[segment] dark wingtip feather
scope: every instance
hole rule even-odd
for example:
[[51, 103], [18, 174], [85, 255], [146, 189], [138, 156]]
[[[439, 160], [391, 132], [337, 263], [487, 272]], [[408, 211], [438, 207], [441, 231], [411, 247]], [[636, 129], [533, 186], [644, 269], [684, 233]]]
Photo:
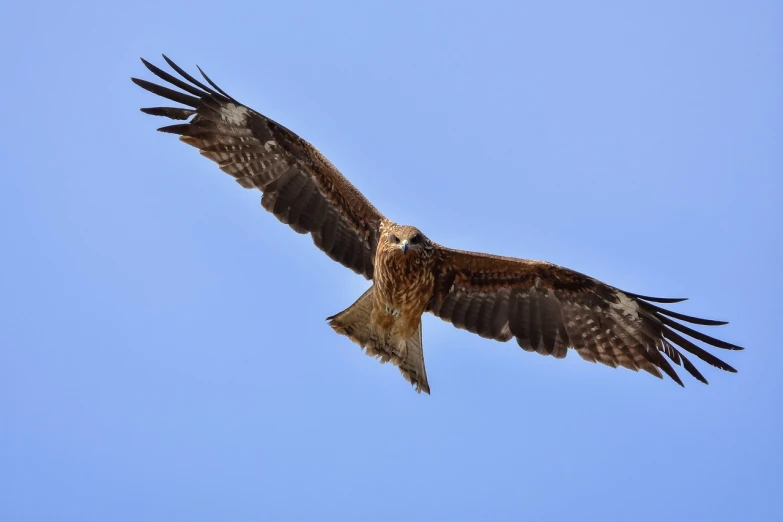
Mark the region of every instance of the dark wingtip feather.
[[670, 373], [669, 375], [674, 381], [676, 383], [683, 388], [685, 388], [685, 386], [679, 375], [676, 374], [673, 370], [671, 375]]
[[706, 319], [698, 318], [681, 314], [677, 314], [669, 311], [661, 312], [663, 315], [667, 315], [671, 317], [695, 324], [707, 326], [724, 326], [730, 323], [727, 321]]
[[140, 87], [152, 93], [176, 102], [193, 107], [197, 107], [199, 105], [200, 99], [196, 97], [165, 87], [159, 85], [148, 81], [132, 77], [131, 80]]
[[161, 132], [174, 134], [181, 135], [187, 135], [192, 129], [191, 124], [176, 124], [158, 128], [157, 130]]
[[658, 352], [660, 356], [658, 361], [658, 365], [671, 379], [682, 387], [685, 387], [683, 382], [679, 376], [666, 359]]
[[682, 360], [683, 366], [692, 376], [698, 380], [706, 385], [709, 384], [707, 380], [698, 370], [684, 355], [680, 353], [680, 356]]
[[150, 108], [142, 108], [140, 109], [143, 113], [155, 116], [161, 116], [179, 120], [186, 120], [197, 113], [195, 110], [189, 109], [166, 107], [152, 107]]
[[660, 314], [694, 324], [709, 326], [720, 326], [728, 324], [728, 321], [723, 321], [699, 318], [671, 311], [643, 301], [639, 301], [640, 305], [645, 309], [651, 311], [655, 314]]
[[169, 83], [182, 89], [199, 98], [206, 97], [208, 93], [197, 88], [177, 78], [147, 61], [142, 58], [142, 61], [145, 66], [150, 71], [158, 77]]
[[678, 346], [694, 355], [703, 361], [715, 367], [731, 373], [737, 373], [737, 370], [727, 363], [709, 352], [698, 346], [689, 340], [681, 336], [666, 326], [663, 326], [663, 333], [666, 338]]
[[197, 86], [211, 94], [221, 96], [220, 94], [205, 85], [185, 71], [179, 66], [164, 54], [162, 54], [163, 58], [169, 65], [173, 69], [185, 79], [189, 81], [193, 84]]
[[221, 94], [233, 101], [236, 102], [236, 101], [212, 81], [200, 67], [196, 65], [197, 68], [206, 81]]
[[696, 339], [715, 347], [730, 350], [742, 350], [743, 348], [728, 342], [712, 337], [681, 324], [665, 316], [661, 315], [657, 317], [664, 324]]
[[638, 294], [627, 292], [622, 292], [631, 297], [647, 301], [668, 304], [679, 303], [687, 300], [689, 298], [662, 298], [646, 296]]

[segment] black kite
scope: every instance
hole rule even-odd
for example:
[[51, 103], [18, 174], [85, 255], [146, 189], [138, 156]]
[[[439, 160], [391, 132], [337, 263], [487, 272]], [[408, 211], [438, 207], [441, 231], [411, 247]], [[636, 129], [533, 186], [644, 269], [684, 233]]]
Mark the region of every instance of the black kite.
[[201, 72], [207, 86], [164, 57], [180, 79], [142, 60], [151, 72], [180, 91], [135, 78], [134, 83], [155, 94], [181, 104], [184, 108], [160, 107], [140, 109], [145, 113], [187, 122], [159, 128], [163, 132], [176, 134], [236, 179], [241, 186], [262, 191], [261, 205], [298, 233], [310, 233], [315, 244], [331, 258], [374, 283], [352, 306], [328, 319], [331, 327], [365, 348], [367, 354], [393, 363], [418, 391], [430, 392], [423, 359], [421, 317], [427, 311], [457, 327], [503, 343], [513, 338], [526, 351], [563, 358], [570, 347], [588, 361], [646, 371], [662, 379], [661, 370], [680, 385], [684, 385], [666, 357], [700, 381], [708, 382], [680, 349], [716, 367], [731, 372], [736, 370], [682, 335], [718, 348], [740, 350], [737, 346], [703, 334], [675, 320], [702, 325], [718, 325], [727, 323], [687, 316], [661, 308], [654, 303], [675, 303], [684, 299], [655, 298], [625, 292], [583, 274], [550, 263], [453, 250], [433, 242], [415, 227], [398, 225], [383, 216], [327, 159], [295, 133], [230, 97]]

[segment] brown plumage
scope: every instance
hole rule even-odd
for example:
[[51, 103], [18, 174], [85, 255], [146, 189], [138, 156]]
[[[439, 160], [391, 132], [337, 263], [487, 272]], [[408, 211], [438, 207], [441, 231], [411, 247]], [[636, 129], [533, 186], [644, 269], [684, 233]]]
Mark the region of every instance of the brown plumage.
[[201, 72], [207, 86], [164, 57], [181, 79], [141, 60], [152, 73], [181, 91], [133, 78], [136, 85], [188, 108], [157, 107], [141, 109], [145, 113], [189, 122], [159, 128], [162, 132], [175, 133], [235, 178], [242, 187], [260, 189], [262, 206], [299, 233], [310, 233], [315, 244], [331, 258], [374, 282], [352, 306], [328, 319], [331, 327], [365, 348], [367, 354], [396, 365], [417, 391], [430, 391], [423, 359], [421, 315], [428, 311], [457, 327], [503, 343], [513, 338], [522, 349], [563, 359], [571, 347], [587, 361], [645, 371], [662, 379], [661, 370], [679, 384], [684, 385], [669, 361], [679, 365], [701, 382], [708, 382], [681, 350], [730, 373], [736, 370], [681, 334], [720, 349], [739, 350], [743, 348], [706, 335], [674, 320], [709, 326], [727, 323], [687, 316], [661, 308], [654, 303], [676, 303], [684, 299], [653, 298], [625, 292], [577, 272], [545, 262], [511, 258], [448, 249], [431, 241], [415, 227], [399, 225], [387, 219], [316, 149], [293, 132], [230, 97]]

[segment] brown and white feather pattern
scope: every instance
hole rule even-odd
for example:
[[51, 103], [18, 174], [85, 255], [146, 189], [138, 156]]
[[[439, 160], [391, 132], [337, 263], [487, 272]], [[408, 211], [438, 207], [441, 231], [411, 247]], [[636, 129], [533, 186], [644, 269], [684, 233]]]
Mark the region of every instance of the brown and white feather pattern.
[[514, 338], [523, 350], [564, 358], [570, 346], [584, 359], [614, 367], [621, 366], [636, 371], [641, 369], [661, 378], [661, 370], [682, 386], [682, 381], [664, 355], [702, 382], [708, 382], [678, 348], [683, 349], [710, 364], [726, 371], [736, 372], [732, 367], [673, 330], [678, 331], [716, 347], [735, 350], [740, 347], [703, 334], [677, 322], [673, 318], [704, 325], [717, 325], [726, 323], [677, 314], [654, 305], [647, 301], [676, 302], [680, 299], [656, 299], [624, 292], [580, 273], [548, 263], [459, 251], [440, 247], [438, 251], [435, 292], [427, 310], [454, 325], [484, 337], [504, 342]]
[[178, 78], [143, 60], [146, 67], [157, 76], [180, 90], [176, 90], [143, 80], [132, 79], [137, 85], [162, 97], [185, 105], [190, 108], [158, 107], [141, 109], [146, 113], [190, 122], [163, 127], [158, 130], [181, 135], [181, 140], [199, 149], [202, 155], [216, 162], [220, 169], [234, 177], [243, 188], [256, 188], [263, 192], [262, 206], [299, 233], [310, 233], [315, 244], [331, 258], [367, 278], [372, 279], [379, 224], [383, 217], [339, 171], [310, 144], [283, 126], [236, 101], [221, 90], [204, 75], [211, 88], [195, 79], [164, 56], [167, 62], [183, 79]]

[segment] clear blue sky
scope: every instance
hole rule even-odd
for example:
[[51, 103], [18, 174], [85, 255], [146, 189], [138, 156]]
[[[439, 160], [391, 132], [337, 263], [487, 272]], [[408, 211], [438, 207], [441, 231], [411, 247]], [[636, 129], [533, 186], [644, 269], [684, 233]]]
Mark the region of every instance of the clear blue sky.
[[[389, 3], [384, 7], [342, 2], [140, 2], [4, 2], [0, 10], [2, 188], [0, 210], [0, 521], [489, 520], [781, 520], [781, 285], [783, 198], [783, 7], [780, 2], [673, 2]], [[260, 209], [259, 194], [244, 190], [194, 150], [153, 130], [164, 122], [137, 110], [160, 102], [128, 81], [130, 76], [150, 77], [137, 58], [159, 62], [162, 51], [190, 70], [197, 63], [234, 96], [309, 139], [386, 214], [449, 246], [557, 262], [636, 293], [692, 298], [675, 310], [732, 322], [711, 332], [748, 350], [721, 354], [740, 371], [734, 376], [700, 364], [710, 387], [689, 378], [684, 389], [651, 376], [589, 364], [574, 354], [560, 361], [478, 338], [429, 316], [424, 320], [424, 343], [432, 396], [417, 395], [392, 366], [381, 366], [328, 328], [323, 319], [350, 304], [368, 284]]]

